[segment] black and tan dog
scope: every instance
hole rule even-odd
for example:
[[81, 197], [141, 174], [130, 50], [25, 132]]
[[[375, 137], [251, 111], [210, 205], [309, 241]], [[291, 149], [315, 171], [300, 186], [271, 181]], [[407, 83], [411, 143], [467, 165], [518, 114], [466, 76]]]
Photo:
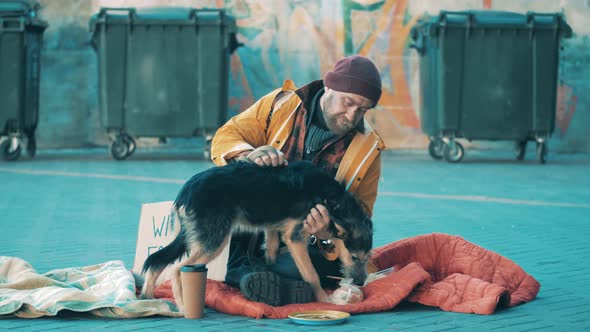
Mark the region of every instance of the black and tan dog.
[[232, 230], [266, 231], [266, 257], [269, 264], [274, 263], [279, 245], [279, 234], [289, 250], [303, 279], [312, 286], [317, 301], [328, 302], [328, 296], [321, 287], [319, 278], [311, 262], [307, 249], [309, 237], [303, 227], [303, 221], [312, 208], [319, 203], [326, 205], [331, 217], [330, 226], [342, 265], [342, 274], [361, 286], [367, 277], [366, 266], [372, 246], [372, 221], [367, 217], [358, 201], [349, 193], [329, 174], [307, 162], [294, 162], [284, 167], [261, 167], [254, 164], [240, 162], [221, 167], [215, 167], [195, 175], [184, 185], [174, 203], [175, 216], [180, 220], [181, 230], [173, 242], [148, 257], [143, 266], [146, 279], [142, 292], [142, 298], [151, 298], [158, 277], [167, 266], [184, 257], [173, 269], [173, 292], [178, 305], [182, 308], [182, 290], [180, 280], [180, 268], [184, 265], [201, 263], [206, 264], [218, 255], [230, 239]]

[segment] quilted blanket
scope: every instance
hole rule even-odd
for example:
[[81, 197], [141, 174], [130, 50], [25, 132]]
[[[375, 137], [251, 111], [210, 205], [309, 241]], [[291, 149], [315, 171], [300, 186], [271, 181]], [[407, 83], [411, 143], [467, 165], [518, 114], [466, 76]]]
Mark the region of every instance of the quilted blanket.
[[18, 258], [0, 256], [0, 317], [7, 315], [14, 315], [25, 318], [35, 318], [43, 316], [55, 316], [60, 310], [68, 310], [80, 312], [88, 312], [97, 316], [116, 318], [133, 318], [154, 315], [183, 316], [172, 302], [161, 300], [138, 300], [136, 296], [135, 280], [131, 272], [126, 270], [122, 261], [112, 261], [97, 265], [75, 268], [67, 268], [51, 271], [44, 274], [37, 273], [30, 264]]
[[[221, 312], [258, 318], [285, 318], [293, 311], [325, 309], [346, 311], [352, 314], [391, 310], [403, 300], [437, 307], [443, 310], [463, 313], [492, 314], [500, 306], [512, 307], [525, 302], [532, 301], [540, 290], [540, 284], [513, 261], [500, 255], [469, 242], [460, 237], [446, 234], [435, 233], [402, 240], [374, 249], [373, 262], [379, 270], [395, 266], [395, 272], [385, 277], [374, 281], [362, 288], [365, 298], [361, 303], [345, 305], [322, 303], [293, 304], [275, 307], [245, 299], [238, 290], [220, 282], [207, 280], [206, 301], [207, 306]], [[169, 282], [156, 287], [156, 297], [171, 299], [172, 295]]]

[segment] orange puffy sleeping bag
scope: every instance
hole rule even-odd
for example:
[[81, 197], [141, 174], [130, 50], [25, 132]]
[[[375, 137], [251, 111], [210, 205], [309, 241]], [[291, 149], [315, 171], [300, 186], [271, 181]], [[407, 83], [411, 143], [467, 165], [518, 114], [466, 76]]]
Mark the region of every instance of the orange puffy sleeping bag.
[[[374, 249], [373, 262], [380, 270], [394, 266], [396, 271], [387, 276], [374, 281], [363, 287], [364, 301], [355, 304], [339, 305], [317, 302], [302, 304], [293, 304], [277, 307], [249, 300], [242, 296], [239, 290], [217, 281], [207, 279], [206, 305], [220, 312], [257, 318], [286, 318], [291, 312], [303, 310], [338, 310], [355, 314], [390, 310], [403, 300], [441, 308], [442, 310], [466, 313], [492, 314], [499, 305], [511, 307], [534, 299], [540, 289], [540, 284], [513, 261], [469, 242], [460, 237], [445, 234], [435, 233], [405, 239]], [[172, 299], [170, 283], [166, 282], [156, 288], [155, 297]]]

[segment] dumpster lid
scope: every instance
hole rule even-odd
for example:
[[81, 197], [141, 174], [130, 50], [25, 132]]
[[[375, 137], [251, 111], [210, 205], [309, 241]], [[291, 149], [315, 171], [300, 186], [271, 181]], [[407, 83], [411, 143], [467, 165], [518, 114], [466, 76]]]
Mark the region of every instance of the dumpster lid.
[[468, 20], [472, 19], [474, 24], [483, 25], [525, 25], [527, 22], [526, 16], [518, 13], [499, 11], [475, 11], [453, 12], [446, 12], [444, 11], [440, 13], [438, 20], [441, 21], [446, 20], [446, 22], [453, 24], [465, 24]]
[[504, 11], [492, 11], [488, 10], [482, 11], [473, 10], [469, 11], [441, 11], [438, 17], [433, 19], [441, 23], [465, 25], [463, 24], [471, 24], [481, 26], [501, 26], [524, 27], [529, 27], [532, 23], [535, 27], [552, 26], [561, 26], [563, 22], [562, 17], [560, 13], [543, 13], [527, 12], [526, 14]]
[[164, 23], [169, 22], [174, 23], [178, 21], [181, 21], [190, 19], [191, 8], [183, 7], [147, 7], [136, 10], [136, 20], [151, 20]]
[[187, 7], [146, 7], [138, 9], [132, 8], [102, 8], [98, 14], [93, 15], [90, 21], [90, 28], [91, 32], [95, 30], [96, 24], [107, 22], [107, 24], [124, 24], [145, 25], [150, 24], [165, 25], [169, 24], [174, 25], [227, 25], [231, 26], [235, 25], [233, 18], [226, 16], [224, 9], [198, 9]]
[[36, 16], [36, 12], [40, 7], [39, 2], [32, 0], [16, 0], [12, 1], [0, 1], [0, 17], [11, 17], [28, 16], [32, 17]]

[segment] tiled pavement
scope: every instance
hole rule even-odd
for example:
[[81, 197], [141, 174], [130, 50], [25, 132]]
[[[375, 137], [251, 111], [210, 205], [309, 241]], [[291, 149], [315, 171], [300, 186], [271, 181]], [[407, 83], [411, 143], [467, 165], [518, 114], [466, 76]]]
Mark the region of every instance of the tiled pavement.
[[[388, 312], [353, 316], [346, 324], [329, 327], [298, 326], [287, 320], [254, 319], [217, 313], [208, 309], [204, 319], [195, 321], [163, 317], [123, 320], [93, 318], [86, 314], [67, 313], [56, 317], [29, 320], [13, 318], [0, 319], [0, 330], [121, 331], [145, 330], [170, 331], [225, 331], [230, 329], [248, 331], [308, 331], [312, 330], [355, 331], [443, 331], [447, 330], [482, 331], [571, 331], [590, 330], [590, 155], [566, 155], [550, 154], [548, 164], [540, 165], [530, 158], [524, 162], [515, 162], [511, 151], [469, 151], [463, 162], [456, 165], [432, 161], [424, 151], [388, 151], [384, 158], [381, 192], [375, 207], [375, 244], [382, 245], [405, 237], [434, 232], [456, 234], [514, 260], [542, 283], [542, 289], [535, 301], [488, 316], [451, 313], [414, 304], [403, 304]], [[105, 149], [41, 151], [35, 159], [23, 158], [16, 163], [0, 162], [0, 255], [19, 257], [29, 262], [40, 272], [64, 267], [83, 266], [118, 259], [132, 266], [141, 203], [173, 200], [183, 181], [196, 172], [212, 166], [209, 162], [198, 158], [199, 151], [190, 149], [167, 151], [139, 149], [133, 157], [123, 162], [111, 161]]]

